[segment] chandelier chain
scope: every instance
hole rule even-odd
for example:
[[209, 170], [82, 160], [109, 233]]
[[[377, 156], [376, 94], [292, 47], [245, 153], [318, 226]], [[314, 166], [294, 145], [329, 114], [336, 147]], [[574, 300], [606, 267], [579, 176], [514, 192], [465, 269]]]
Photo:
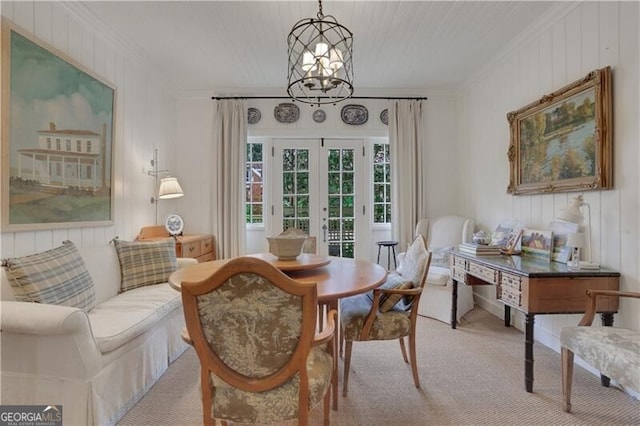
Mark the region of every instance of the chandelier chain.
[[320, 0], [318, 0], [319, 6], [319, 10], [317, 14], [317, 16], [321, 21], [324, 17], [322, 7], [322, 1]]

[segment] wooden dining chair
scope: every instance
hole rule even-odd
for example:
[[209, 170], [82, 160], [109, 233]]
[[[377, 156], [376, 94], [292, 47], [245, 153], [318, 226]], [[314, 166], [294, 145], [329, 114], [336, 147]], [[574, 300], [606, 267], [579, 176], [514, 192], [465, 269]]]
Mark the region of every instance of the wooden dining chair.
[[[352, 345], [354, 341], [389, 340], [399, 339], [402, 355], [405, 362], [410, 362], [414, 381], [416, 388], [420, 388], [416, 359], [416, 347], [415, 336], [418, 306], [431, 261], [431, 253], [427, 249], [423, 235], [417, 235], [405, 254], [403, 261], [394, 272], [389, 273], [385, 282], [368, 294], [362, 294], [340, 300], [340, 320], [342, 337], [344, 344], [343, 396], [347, 395]], [[409, 361], [405, 346], [405, 336], [409, 341]]]
[[212, 424], [217, 420], [249, 424], [279, 422], [298, 418], [298, 425], [307, 425], [310, 410], [320, 402], [324, 401], [324, 424], [329, 426], [330, 388], [335, 359], [335, 345], [331, 344], [334, 334], [336, 313], [332, 311], [321, 333], [316, 333], [317, 309], [317, 283], [303, 284], [294, 281], [266, 261], [251, 257], [241, 257], [229, 261], [213, 274], [199, 282], [182, 282], [182, 297], [187, 333], [184, 338], [193, 345], [200, 361], [203, 414], [203, 424]]

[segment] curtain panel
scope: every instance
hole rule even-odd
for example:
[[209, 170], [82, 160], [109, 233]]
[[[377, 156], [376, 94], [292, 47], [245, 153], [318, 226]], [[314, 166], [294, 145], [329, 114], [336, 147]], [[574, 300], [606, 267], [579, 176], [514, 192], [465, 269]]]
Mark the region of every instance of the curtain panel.
[[391, 102], [389, 110], [389, 136], [391, 163], [392, 189], [392, 238], [398, 242], [401, 249], [407, 246], [413, 239], [415, 226], [419, 219], [426, 216], [426, 201], [423, 159], [424, 154], [423, 137], [423, 113], [422, 100], [396, 100]]
[[212, 163], [214, 169], [212, 175], [216, 177], [212, 189], [212, 227], [216, 238], [218, 258], [230, 258], [245, 254], [245, 214], [244, 210], [245, 196], [245, 155], [247, 135], [246, 122], [247, 124], [246, 111], [244, 100], [216, 100], [213, 124], [214, 145]]

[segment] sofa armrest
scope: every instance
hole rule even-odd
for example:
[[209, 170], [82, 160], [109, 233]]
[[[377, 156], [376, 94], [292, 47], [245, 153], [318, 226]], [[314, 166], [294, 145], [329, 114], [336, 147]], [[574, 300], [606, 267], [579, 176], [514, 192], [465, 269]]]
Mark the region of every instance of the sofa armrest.
[[35, 374], [56, 377], [91, 377], [99, 372], [101, 365], [101, 354], [95, 342], [87, 314], [81, 309], [63, 306], [28, 302], [2, 301], [0, 305], [0, 312], [2, 348], [2, 373], [31, 375]]
[[194, 258], [177, 258], [178, 266], [179, 269], [183, 268], [190, 265], [197, 264], [198, 262], [198, 260]]

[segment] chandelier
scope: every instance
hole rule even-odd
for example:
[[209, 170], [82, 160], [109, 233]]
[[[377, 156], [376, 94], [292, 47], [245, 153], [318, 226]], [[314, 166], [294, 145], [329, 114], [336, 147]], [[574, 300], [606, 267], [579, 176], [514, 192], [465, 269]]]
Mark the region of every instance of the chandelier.
[[353, 93], [352, 42], [352, 33], [332, 16], [325, 16], [322, 11], [322, 2], [319, 0], [319, 8], [317, 18], [305, 18], [296, 23], [288, 36], [288, 84], [287, 93], [292, 99], [311, 104], [326, 104], [339, 102], [350, 97]]

